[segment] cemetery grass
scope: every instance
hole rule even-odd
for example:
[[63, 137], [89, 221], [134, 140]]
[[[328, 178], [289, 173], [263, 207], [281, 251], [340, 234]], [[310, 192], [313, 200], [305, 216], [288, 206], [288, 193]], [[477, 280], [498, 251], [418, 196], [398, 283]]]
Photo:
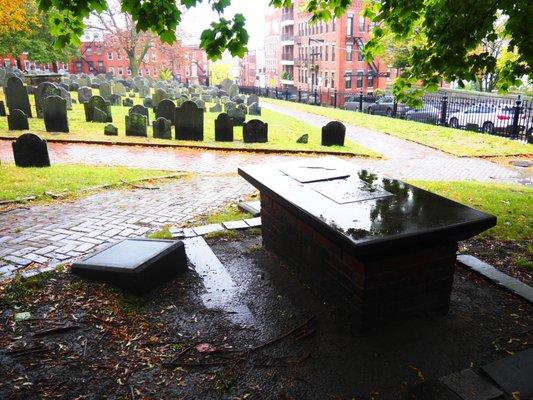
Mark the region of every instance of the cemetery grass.
[[[219, 113], [205, 112], [204, 117], [204, 142], [156, 139], [152, 137], [153, 132], [151, 126], [146, 127], [148, 138], [125, 136], [125, 118], [130, 107], [112, 106], [113, 123], [118, 129], [118, 136], [104, 136], [105, 123], [86, 122], [83, 104], [72, 104], [72, 110], [67, 110], [70, 133], [52, 133], [46, 132], [43, 119], [29, 118], [29, 132], [35, 133], [45, 139], [51, 139], [63, 141], [86, 141], [108, 143], [146, 144], [208, 148], [220, 148], [230, 150], [248, 149], [259, 150], [274, 150], [282, 152], [325, 152], [374, 157], [379, 157], [379, 154], [354, 142], [347, 140], [344, 146], [321, 146], [320, 129], [309, 125], [295, 118], [264, 109], [261, 116], [247, 116], [246, 120], [258, 119], [269, 124], [269, 143], [244, 143], [242, 139], [242, 127], [234, 127], [234, 142], [216, 142], [214, 134], [214, 121]], [[0, 121], [0, 137], [11, 137], [21, 135], [23, 131], [8, 131], [7, 118], [3, 117]], [[309, 134], [309, 144], [297, 144], [296, 139], [305, 134]], [[150, 124], [155, 120], [155, 113], [150, 109]], [[142, 104], [142, 100], [138, 97], [132, 99], [135, 104]], [[30, 95], [30, 101], [34, 112], [34, 98]], [[77, 99], [77, 93], [71, 92], [72, 99]], [[206, 103], [207, 110], [214, 104]], [[4, 98], [2, 93], [0, 100]]]
[[[20, 168], [12, 164], [0, 164], [0, 201], [8, 201], [35, 195], [36, 201], [45, 202], [53, 200], [44, 192], [51, 192], [55, 194], [66, 194], [60, 198], [74, 198], [80, 195], [80, 190], [103, 185], [118, 186], [124, 183], [121, 181], [129, 182], [141, 179], [162, 177], [170, 175], [169, 171], [164, 171], [123, 167], [106, 167], [79, 165], [55, 165], [45, 168]], [[143, 182], [142, 184], [150, 185]]]
[[460, 157], [483, 157], [522, 155], [533, 155], [533, 145], [520, 142], [496, 136], [459, 130], [433, 125], [399, 119], [393, 119], [384, 116], [370, 115], [364, 113], [297, 103], [261, 97], [261, 101], [278, 105], [288, 108], [323, 116], [356, 126], [385, 133], [437, 149]]
[[476, 256], [509, 274], [516, 277], [533, 286], [533, 189], [529, 187], [520, 185], [470, 182], [441, 182], [413, 181], [412, 184], [474, 208], [495, 215], [497, 219], [497, 225], [489, 230], [472, 239], [462, 242], [462, 252]]

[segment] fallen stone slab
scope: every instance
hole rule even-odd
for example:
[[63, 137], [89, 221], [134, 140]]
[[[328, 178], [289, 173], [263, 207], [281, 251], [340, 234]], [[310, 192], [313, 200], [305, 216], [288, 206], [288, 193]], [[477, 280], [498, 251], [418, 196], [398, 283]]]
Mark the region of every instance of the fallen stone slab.
[[497, 387], [486, 379], [470, 369], [465, 370], [448, 375], [438, 380], [455, 393], [465, 400], [491, 400], [500, 398], [504, 393]]
[[511, 292], [521, 297], [531, 303], [533, 303], [533, 288], [515, 278], [509, 276], [490, 265], [470, 255], [457, 255], [457, 261], [465, 267], [473, 271]]
[[533, 395], [533, 347], [511, 356], [484, 366], [482, 370], [502, 388], [508, 395], [519, 394], [516, 398], [525, 399], [530, 399]]
[[226, 229], [233, 230], [246, 229], [250, 227], [244, 220], [239, 220], [237, 221], [231, 221], [223, 222], [222, 224]]
[[245, 211], [250, 213], [251, 214], [255, 217], [259, 216], [260, 214], [261, 208], [260, 201], [250, 201], [246, 202], [239, 202], [238, 207]]
[[195, 233], [199, 236], [224, 230], [224, 228], [221, 224], [217, 223], [219, 224], [210, 224], [192, 228]]

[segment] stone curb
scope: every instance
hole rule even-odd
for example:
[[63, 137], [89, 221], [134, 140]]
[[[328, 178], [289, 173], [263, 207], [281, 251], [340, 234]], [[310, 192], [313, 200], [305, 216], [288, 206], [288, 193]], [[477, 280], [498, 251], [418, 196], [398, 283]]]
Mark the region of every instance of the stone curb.
[[[383, 159], [383, 157], [378, 155], [374, 156], [362, 154], [346, 152], [320, 151], [301, 149], [284, 149], [286, 150], [263, 148], [264, 149], [248, 148], [236, 148], [238, 147], [229, 148], [210, 146], [203, 146], [191, 144], [190, 145], [171, 143], [166, 144], [162, 143], [153, 143], [113, 141], [108, 142], [96, 140], [83, 140], [61, 139], [47, 138], [45, 142], [64, 144], [85, 144], [96, 145], [119, 146], [139, 146], [143, 147], [174, 148], [178, 148], [202, 150], [207, 150], [231, 152], [265, 153], [270, 154], [292, 154], [315, 155], [321, 155], [340, 156], [364, 158], [375, 159]], [[18, 138], [15, 136], [0, 136], [0, 140], [13, 141]]]
[[533, 288], [526, 284], [498, 270], [492, 266], [470, 255], [458, 255], [457, 260], [461, 265], [471, 270], [486, 279], [500, 286], [506, 290], [522, 298], [532, 304], [533, 304]]
[[220, 223], [204, 225], [190, 228], [182, 228], [170, 229], [172, 236], [172, 238], [177, 239], [187, 238], [206, 235], [211, 233], [228, 230], [239, 230], [253, 228], [261, 226], [261, 217], [251, 218], [242, 220], [228, 221]]

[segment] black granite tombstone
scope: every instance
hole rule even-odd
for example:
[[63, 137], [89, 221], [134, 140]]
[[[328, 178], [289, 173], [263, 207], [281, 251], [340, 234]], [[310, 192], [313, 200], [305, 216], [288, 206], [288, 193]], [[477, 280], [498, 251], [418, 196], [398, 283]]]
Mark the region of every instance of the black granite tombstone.
[[53, 95], [46, 97], [43, 101], [43, 115], [46, 131], [51, 132], [69, 132], [68, 120], [67, 115], [67, 103], [65, 99], [59, 96]]
[[27, 133], [20, 136], [16, 141], [12, 143], [15, 165], [19, 167], [46, 167], [50, 166], [50, 161], [46, 141], [34, 134], [30, 133]]
[[162, 100], [161, 100], [157, 107], [154, 107], [155, 115], [157, 119], [161, 118], [165, 118], [170, 121], [173, 121], [174, 117], [175, 109], [176, 107], [173, 101], [169, 99], [164, 99]]
[[6, 110], [5, 105], [3, 101], [0, 101], [0, 116], [6, 116]]
[[185, 101], [181, 106], [175, 109], [174, 119], [175, 123], [175, 130], [176, 140], [188, 140], [201, 141], [203, 140], [204, 120], [204, 114], [203, 109], [198, 108], [196, 104], [192, 101]]
[[217, 116], [215, 123], [215, 140], [223, 142], [233, 142], [233, 123], [231, 119], [227, 113], [222, 113]]
[[332, 121], [323, 127], [322, 126], [322, 131], [321, 144], [324, 146], [331, 146], [333, 145], [344, 146], [344, 144], [346, 129], [345, 125], [338, 121]]
[[93, 280], [109, 283], [136, 294], [142, 294], [172, 279], [177, 275], [187, 270], [187, 259], [183, 242], [179, 241], [144, 239], [128, 239], [112, 245], [72, 265], [71, 270], [74, 274]]
[[12, 109], [10, 113], [7, 118], [8, 124], [8, 130], [29, 130], [29, 125], [28, 118], [25, 113], [21, 110], [17, 109]]
[[249, 107], [248, 111], [250, 115], [257, 116], [261, 116], [262, 110], [261, 112], [261, 108], [256, 101], [249, 106]]
[[165, 139], [171, 139], [172, 137], [171, 129], [172, 123], [171, 125], [171, 120], [168, 119], [163, 117], [161, 117], [156, 119], [156, 120], [153, 124], [153, 136], [154, 138]]
[[128, 111], [129, 115], [134, 114], [138, 114], [142, 115], [146, 117], [146, 124], [149, 125], [149, 112], [148, 108], [142, 105], [135, 105]]
[[118, 128], [116, 127], [112, 124], [107, 124], [104, 129], [104, 135], [109, 136], [118, 136]]
[[92, 89], [90, 87], [85, 86], [81, 87], [77, 90], [78, 99], [78, 102], [81, 104], [87, 103], [93, 95], [92, 93]]
[[4, 89], [7, 107], [11, 111], [17, 109], [23, 111], [28, 118], [32, 118], [32, 112], [27, 91], [21, 79], [15, 76], [11, 76], [7, 81], [6, 87]]
[[125, 116], [125, 130], [126, 136], [134, 136], [147, 137], [147, 129], [146, 116], [140, 114], [134, 113]]
[[51, 82], [41, 82], [37, 87], [34, 92], [35, 105], [37, 113], [37, 117], [41, 118], [43, 117], [44, 103], [47, 97], [55, 95], [56, 96], [60, 96], [61, 92], [58, 86]]
[[246, 143], [264, 143], [268, 142], [268, 124], [256, 119], [243, 123], [243, 141]]

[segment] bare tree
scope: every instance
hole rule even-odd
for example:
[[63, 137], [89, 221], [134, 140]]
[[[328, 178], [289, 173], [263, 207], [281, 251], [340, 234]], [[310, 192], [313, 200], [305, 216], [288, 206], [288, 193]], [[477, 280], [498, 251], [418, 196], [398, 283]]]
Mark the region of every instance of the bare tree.
[[135, 24], [129, 14], [122, 12], [117, 4], [109, 4], [108, 9], [100, 13], [93, 12], [86, 25], [88, 28], [95, 29], [103, 33], [104, 39], [108, 45], [116, 50], [125, 52], [128, 58], [132, 76], [138, 76], [141, 64], [149, 64], [149, 60], [144, 61], [148, 50], [159, 42], [154, 35], [148, 32], [137, 32], [135, 28]]

